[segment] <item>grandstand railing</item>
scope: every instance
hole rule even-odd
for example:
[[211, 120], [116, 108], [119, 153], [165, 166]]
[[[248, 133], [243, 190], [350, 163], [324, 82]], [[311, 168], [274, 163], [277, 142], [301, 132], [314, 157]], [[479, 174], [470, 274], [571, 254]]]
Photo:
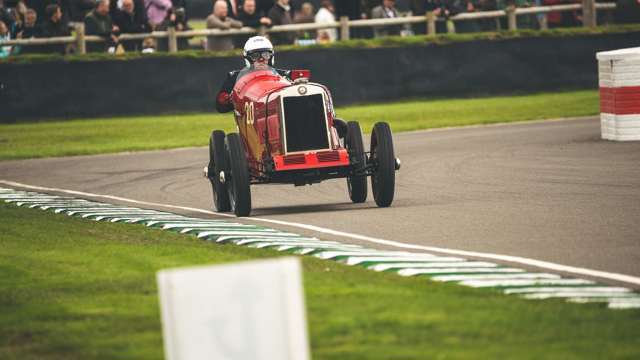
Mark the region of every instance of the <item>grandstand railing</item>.
[[[349, 40], [351, 28], [377, 27], [425, 23], [427, 34], [432, 35], [436, 34], [436, 22], [451, 20], [454, 24], [459, 21], [507, 18], [508, 30], [513, 31], [517, 30], [517, 16], [534, 14], [539, 15], [540, 29], [547, 29], [547, 23], [546, 18], [548, 13], [553, 12], [582, 11], [583, 27], [596, 27], [596, 12], [616, 9], [616, 3], [597, 3], [593, 0], [583, 0], [582, 4], [559, 5], [519, 8], [511, 6], [503, 10], [463, 13], [447, 18], [436, 17], [431, 11], [424, 16], [409, 16], [396, 18], [353, 20], [343, 17], [334, 22], [284, 25], [258, 29], [246, 27], [227, 30], [211, 29], [180, 31], [170, 28], [166, 31], [155, 31], [150, 33], [130, 34], [122, 34], [118, 37], [120, 41], [133, 40], [142, 40], [148, 38], [161, 39], [168, 38], [168, 52], [178, 52], [177, 39], [185, 37], [206, 36], [222, 36], [264, 34], [330, 29], [339, 29], [341, 40]], [[80, 54], [86, 54], [86, 44], [94, 42], [105, 42], [104, 37], [85, 35], [84, 24], [76, 24], [74, 36], [47, 38], [16, 39], [0, 42], [1, 46], [24, 46], [62, 44], [76, 44], [76, 52]], [[455, 26], [447, 31], [455, 31]]]

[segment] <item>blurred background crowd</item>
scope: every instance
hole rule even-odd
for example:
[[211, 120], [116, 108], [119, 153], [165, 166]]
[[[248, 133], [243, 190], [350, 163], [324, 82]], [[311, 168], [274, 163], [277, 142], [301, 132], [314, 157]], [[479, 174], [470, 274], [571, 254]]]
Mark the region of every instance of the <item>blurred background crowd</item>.
[[[333, 22], [344, 16], [351, 20], [399, 17], [433, 12], [441, 21], [437, 22], [437, 33], [450, 32], [453, 25], [457, 33], [506, 29], [506, 19], [480, 19], [451, 22], [446, 20], [456, 14], [504, 9], [509, 6], [521, 7], [581, 3], [581, 0], [212, 0], [0, 0], [0, 57], [31, 52], [73, 52], [73, 45], [1, 46], [3, 40], [70, 36], [76, 23], [84, 23], [85, 34], [103, 37], [107, 41], [88, 44], [88, 51], [97, 52], [137, 51], [146, 52], [167, 51], [167, 39], [119, 40], [121, 34], [147, 33], [156, 30], [165, 30], [172, 27], [179, 31], [203, 28], [226, 30], [247, 27], [258, 28], [278, 25]], [[301, 45], [336, 41], [340, 35], [336, 29], [275, 33], [269, 36], [276, 45], [289, 44]], [[178, 38], [178, 49], [203, 48], [212, 51], [230, 50], [241, 47], [248, 36], [212, 36], [196, 41], [186, 37]], [[425, 24], [416, 24], [352, 29], [351, 38], [369, 38], [382, 36], [424, 34], [426, 30]], [[616, 0], [617, 7], [605, 22], [640, 23], [640, 0]], [[581, 26], [581, 11], [565, 12], [549, 13], [546, 20], [549, 28]], [[518, 16], [518, 28], [537, 28], [541, 27], [539, 14]]]

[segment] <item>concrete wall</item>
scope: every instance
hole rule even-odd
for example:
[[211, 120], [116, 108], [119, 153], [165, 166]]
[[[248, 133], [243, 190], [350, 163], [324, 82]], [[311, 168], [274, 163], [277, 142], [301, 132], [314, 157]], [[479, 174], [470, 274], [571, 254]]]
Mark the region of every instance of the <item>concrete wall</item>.
[[[633, 33], [564, 37], [549, 37], [514, 39], [497, 41], [477, 41], [451, 44], [375, 49], [317, 50], [276, 53], [276, 66], [283, 68], [312, 69], [312, 80], [325, 84], [332, 90], [336, 104], [369, 103], [415, 97], [470, 96], [567, 89], [598, 88], [595, 52], [635, 46], [640, 33]], [[215, 95], [227, 72], [242, 65], [240, 58], [182, 58], [166, 56], [128, 60], [53, 62], [38, 62], [30, 64], [0, 64], [0, 122], [5, 123], [33, 119], [92, 117], [118, 115], [213, 111]]]

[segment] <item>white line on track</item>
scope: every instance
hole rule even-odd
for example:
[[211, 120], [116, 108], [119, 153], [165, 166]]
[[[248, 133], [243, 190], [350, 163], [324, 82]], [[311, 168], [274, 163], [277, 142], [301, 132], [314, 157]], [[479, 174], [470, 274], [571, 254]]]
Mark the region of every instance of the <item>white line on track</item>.
[[[438, 247], [410, 244], [340, 231], [306, 224], [270, 219], [253, 217], [245, 219], [249, 220], [299, 228], [325, 234], [404, 249], [423, 251], [493, 260], [524, 265], [554, 271], [605, 279], [635, 285], [640, 285], [640, 277], [628, 275], [559, 264], [546, 261], [532, 259], [516, 256], [452, 249]], [[235, 218], [234, 215], [219, 213], [196, 208], [142, 201], [116, 196], [91, 193], [65, 189], [36, 186], [5, 180], [0, 180], [1, 183], [11, 186], [35, 190], [63, 193], [73, 195], [114, 200], [142, 205], [175, 209], [211, 215]]]

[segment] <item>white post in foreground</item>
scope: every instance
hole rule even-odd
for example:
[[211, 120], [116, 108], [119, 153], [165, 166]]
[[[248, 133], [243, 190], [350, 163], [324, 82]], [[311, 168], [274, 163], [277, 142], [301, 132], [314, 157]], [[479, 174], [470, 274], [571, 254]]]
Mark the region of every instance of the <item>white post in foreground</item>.
[[215, 359], [220, 360], [309, 360], [309, 353], [300, 261], [295, 257], [261, 261], [255, 261], [236, 264], [164, 270], [157, 274], [159, 289], [164, 343], [166, 359], [173, 360]]
[[632, 48], [597, 53], [599, 76], [601, 123], [601, 134], [603, 139], [622, 141], [640, 140], [640, 47]]

